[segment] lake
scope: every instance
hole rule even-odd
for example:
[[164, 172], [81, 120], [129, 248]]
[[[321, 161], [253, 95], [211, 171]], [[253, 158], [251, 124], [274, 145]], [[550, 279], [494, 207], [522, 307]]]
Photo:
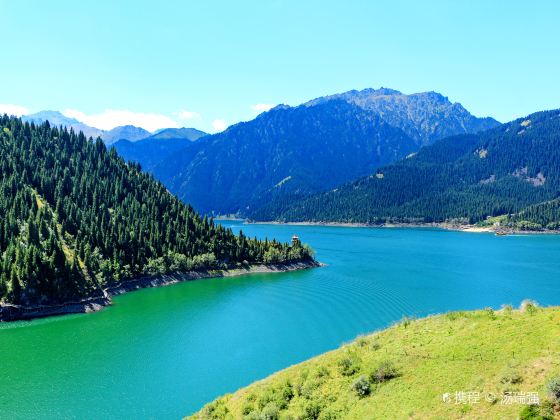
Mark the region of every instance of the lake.
[[560, 236], [551, 235], [511, 236], [500, 237], [484, 233], [464, 233], [432, 229], [362, 228], [271, 225], [243, 225], [235, 220], [222, 223], [251, 236], [276, 238], [287, 242], [294, 233], [317, 250], [317, 257], [327, 267], [281, 274], [259, 274], [230, 278], [194, 281], [156, 289], [146, 289], [115, 297], [113, 306], [93, 314], [81, 314], [0, 325], [0, 417], [19, 418], [177, 418], [192, 413], [217, 396], [237, 389], [278, 370], [339, 346], [360, 334], [386, 327], [405, 316], [419, 317], [451, 310], [498, 307], [507, 303], [517, 306], [526, 297], [545, 305], [558, 305], [560, 301]]

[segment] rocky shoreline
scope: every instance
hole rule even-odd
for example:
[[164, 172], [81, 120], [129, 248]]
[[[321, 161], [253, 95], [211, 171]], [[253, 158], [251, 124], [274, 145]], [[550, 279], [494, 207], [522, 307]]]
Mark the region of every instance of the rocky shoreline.
[[319, 267], [324, 265], [314, 260], [275, 264], [265, 264], [221, 270], [199, 270], [182, 273], [169, 274], [154, 276], [148, 276], [130, 280], [108, 287], [102, 291], [103, 295], [91, 297], [83, 300], [56, 305], [28, 307], [8, 304], [0, 304], [0, 322], [6, 322], [38, 318], [75, 313], [86, 313], [98, 311], [112, 304], [111, 297], [135, 290], [144, 288], [159, 287], [194, 280], [236, 276], [259, 273], [278, 273]]

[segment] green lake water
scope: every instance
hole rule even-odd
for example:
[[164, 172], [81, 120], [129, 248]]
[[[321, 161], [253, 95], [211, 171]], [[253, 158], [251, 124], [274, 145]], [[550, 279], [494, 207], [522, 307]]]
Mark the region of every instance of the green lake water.
[[112, 306], [94, 314], [83, 314], [0, 325], [0, 418], [177, 418], [192, 413], [217, 396], [237, 389], [278, 370], [339, 346], [360, 334], [385, 327], [405, 316], [421, 316], [453, 310], [492, 307], [497, 308], [506, 303], [517, 305], [525, 298], [534, 299], [544, 305], [560, 305], [560, 236], [546, 235], [497, 237], [493, 235], [422, 229], [390, 229], [268, 225], [243, 225], [239, 222], [229, 221], [223, 223], [250, 236], [275, 238], [286, 241], [295, 233], [317, 250], [317, 257], [326, 267], [290, 273], [249, 275], [241, 277], [195, 281], [156, 289], [146, 289], [116, 297]]

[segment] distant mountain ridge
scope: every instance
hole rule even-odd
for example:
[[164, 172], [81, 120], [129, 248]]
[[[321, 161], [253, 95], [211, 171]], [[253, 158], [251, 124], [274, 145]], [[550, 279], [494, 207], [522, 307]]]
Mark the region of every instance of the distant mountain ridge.
[[96, 138], [102, 135], [104, 131], [100, 129], [89, 126], [73, 118], [65, 116], [58, 111], [47, 110], [43, 111], [21, 117], [22, 121], [27, 122], [33, 122], [40, 125], [48, 120], [51, 126], [64, 126], [73, 129], [77, 134], [81, 131], [88, 137]]
[[173, 192], [203, 213], [253, 215], [258, 209], [271, 206], [287, 208], [294, 202], [308, 195], [327, 190], [374, 172], [379, 167], [400, 159], [445, 135], [469, 133], [500, 125], [496, 120], [475, 118], [459, 104], [453, 104], [444, 96], [433, 92], [406, 95], [394, 90], [383, 88], [349, 92], [315, 99], [297, 107], [279, 105], [250, 121], [233, 125], [223, 132], [202, 138], [194, 145], [180, 150], [156, 165], [150, 164], [154, 174]]
[[106, 145], [111, 145], [121, 140], [126, 140], [130, 142], [134, 142], [151, 137], [161, 139], [185, 139], [193, 141], [208, 134], [193, 128], [164, 128], [152, 133], [142, 128], [131, 125], [118, 126], [110, 130], [104, 130], [89, 126], [81, 122], [74, 118], [68, 117], [57, 111], [42, 111], [21, 117], [23, 122], [33, 122], [40, 125], [48, 120], [51, 126], [72, 128], [76, 133], [83, 132], [85, 136], [95, 138], [100, 137]]
[[378, 169], [376, 173], [332, 190], [283, 206], [272, 204], [255, 212], [250, 216], [258, 220], [371, 223], [420, 222], [483, 223], [519, 229], [560, 229], [560, 110], [535, 113], [484, 132], [446, 138], [424, 148], [408, 158]]
[[412, 138], [421, 146], [430, 144], [439, 139], [453, 135], [467, 133], [473, 133], [498, 126], [500, 123], [491, 117], [481, 118], [474, 117], [459, 103], [451, 103], [448, 98], [436, 92], [426, 92], [407, 95], [395, 90], [387, 88], [371, 89], [355, 90], [319, 98], [306, 102], [307, 107], [333, 100], [343, 100], [376, 113], [390, 124], [400, 128]]
[[182, 127], [184, 128], [167, 128], [159, 130], [153, 133], [150, 137], [154, 139], [185, 139], [191, 141], [195, 141], [209, 134], [205, 132], [194, 128]]
[[140, 140], [151, 136], [150, 132], [142, 128], [131, 125], [127, 125], [123, 126], [119, 126], [107, 131], [103, 132], [101, 137], [105, 144], [109, 145], [114, 143], [120, 140], [127, 140], [132, 142]]

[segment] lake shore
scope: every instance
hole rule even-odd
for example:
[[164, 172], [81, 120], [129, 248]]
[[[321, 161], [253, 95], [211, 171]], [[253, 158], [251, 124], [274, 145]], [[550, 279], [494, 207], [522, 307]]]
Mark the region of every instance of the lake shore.
[[[242, 221], [246, 224], [259, 224], [282, 225], [305, 226], [345, 227], [354, 228], [360, 227], [379, 228], [409, 228], [413, 229], [430, 228], [471, 233], [493, 233], [499, 235], [524, 234], [528, 235], [539, 234], [560, 234], [559, 230], [522, 230], [498, 226], [481, 226], [469, 224], [455, 224], [442, 222], [426, 223], [395, 223], [377, 224], [357, 223], [335, 222], [291, 222], [269, 221], [265, 222], [236, 219]], [[222, 219], [218, 218], [215, 220], [234, 220], [232, 219]]]
[[0, 304], [0, 322], [7, 322], [76, 313], [89, 313], [98, 311], [112, 304], [111, 297], [139, 289], [165, 286], [182, 282], [206, 279], [240, 276], [250, 274], [277, 273], [293, 271], [319, 267], [325, 265], [314, 260], [289, 263], [275, 264], [263, 264], [220, 270], [199, 270], [182, 273], [167, 274], [155, 276], [146, 276], [125, 281], [102, 290], [102, 294], [78, 301], [56, 305], [28, 307], [8, 304]]

